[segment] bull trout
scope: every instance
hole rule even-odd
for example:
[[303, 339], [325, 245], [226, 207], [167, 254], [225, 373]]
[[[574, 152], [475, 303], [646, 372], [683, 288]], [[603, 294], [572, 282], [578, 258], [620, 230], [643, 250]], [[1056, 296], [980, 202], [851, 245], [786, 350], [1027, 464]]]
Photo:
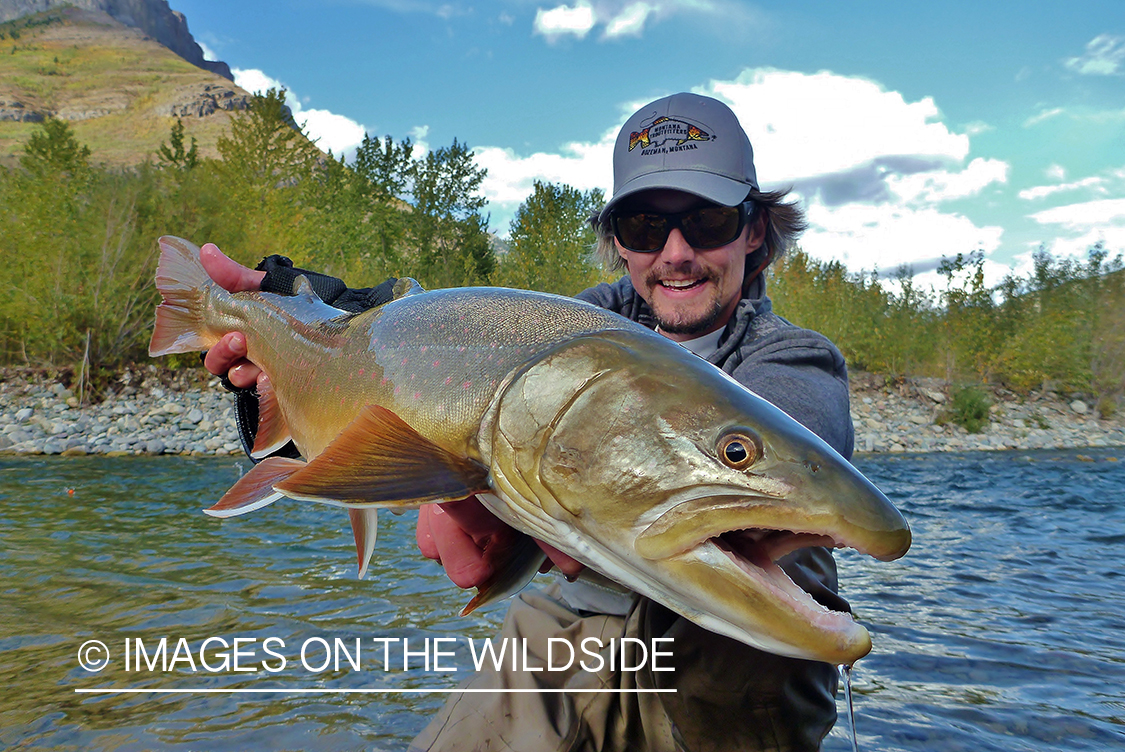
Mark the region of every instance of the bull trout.
[[[198, 248], [183, 239], [163, 236], [156, 280], [162, 298], [149, 351], [154, 356], [207, 349], [232, 330], [245, 332], [249, 357], [270, 379], [259, 395], [259, 427], [252, 455], [261, 458], [292, 439], [304, 459], [266, 458], [240, 479], [208, 513], [221, 517], [244, 513], [286, 497], [348, 508], [363, 576], [375, 546], [377, 508], [399, 510], [477, 495], [498, 518], [708, 629], [775, 654], [849, 665], [871, 650], [870, 636], [849, 614], [827, 610], [791, 581], [775, 561], [802, 546], [850, 547], [884, 561], [904, 555], [912, 539], [905, 519], [880, 491], [820, 438], [716, 368], [673, 342], [619, 315], [573, 299], [503, 288], [465, 288], [425, 292], [413, 281], [399, 281], [392, 302], [360, 314], [348, 314], [321, 301], [301, 277], [292, 296], [228, 292], [214, 284], [200, 263]], [[533, 577], [545, 558], [528, 537], [494, 581], [483, 585], [467, 610], [517, 592]]]

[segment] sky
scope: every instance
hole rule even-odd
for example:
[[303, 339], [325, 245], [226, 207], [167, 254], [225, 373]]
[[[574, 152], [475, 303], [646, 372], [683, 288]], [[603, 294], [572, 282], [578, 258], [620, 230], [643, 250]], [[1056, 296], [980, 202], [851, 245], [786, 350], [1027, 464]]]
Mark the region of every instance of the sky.
[[1082, 257], [1098, 241], [1112, 254], [1125, 250], [1125, 1], [942, 2], [732, 2], [728, 0], [588, 0], [455, 3], [424, 0], [170, 0], [210, 58], [228, 62], [239, 85], [252, 90], [284, 85], [298, 119], [322, 149], [350, 155], [365, 135], [412, 139], [418, 152], [459, 141], [469, 145], [488, 174], [483, 184], [492, 231], [507, 236], [512, 217], [536, 179], [612, 193], [611, 153], [617, 132], [631, 112], [656, 98], [683, 90], [714, 96], [732, 107], [750, 138], [762, 189], [791, 188], [805, 207], [810, 225], [800, 244], [815, 259], [842, 261], [848, 269], [892, 275], [905, 264], [925, 283], [935, 283], [940, 259], [982, 250], [990, 283], [1009, 272], [1026, 273], [1032, 252], [1043, 245], [1057, 257]]

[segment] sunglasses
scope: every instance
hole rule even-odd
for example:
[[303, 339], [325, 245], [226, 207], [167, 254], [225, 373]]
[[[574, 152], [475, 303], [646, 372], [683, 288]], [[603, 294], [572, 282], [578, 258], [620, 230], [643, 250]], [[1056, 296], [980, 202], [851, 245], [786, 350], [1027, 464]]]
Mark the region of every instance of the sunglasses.
[[754, 202], [748, 201], [733, 207], [711, 205], [677, 213], [631, 212], [614, 213], [611, 217], [611, 226], [618, 242], [626, 249], [634, 252], [651, 253], [660, 251], [666, 243], [672, 229], [678, 228], [688, 244], [694, 248], [704, 250], [721, 247], [735, 240], [741, 233], [747, 222], [754, 215]]

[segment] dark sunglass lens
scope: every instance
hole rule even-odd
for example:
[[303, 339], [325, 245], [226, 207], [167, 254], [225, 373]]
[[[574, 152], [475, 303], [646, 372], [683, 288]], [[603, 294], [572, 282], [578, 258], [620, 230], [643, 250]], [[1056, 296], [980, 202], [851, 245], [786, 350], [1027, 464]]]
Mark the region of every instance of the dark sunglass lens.
[[696, 248], [706, 249], [720, 247], [733, 241], [738, 235], [741, 229], [740, 215], [741, 207], [730, 207], [714, 206], [699, 209], [683, 216], [680, 224], [686, 242]]
[[665, 216], [658, 214], [649, 214], [639, 213], [619, 216], [616, 220], [616, 229], [618, 239], [624, 247], [630, 250], [644, 252], [651, 252], [660, 250], [667, 239], [668, 233], [668, 222]]

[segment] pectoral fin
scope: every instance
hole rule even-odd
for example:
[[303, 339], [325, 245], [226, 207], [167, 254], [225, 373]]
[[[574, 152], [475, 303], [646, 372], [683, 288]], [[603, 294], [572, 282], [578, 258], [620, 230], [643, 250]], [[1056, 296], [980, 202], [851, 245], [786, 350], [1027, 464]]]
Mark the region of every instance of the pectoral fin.
[[414, 507], [426, 502], [459, 500], [489, 489], [487, 467], [469, 458], [451, 453], [421, 435], [391, 411], [381, 406], [370, 405], [323, 451], [303, 468], [273, 486], [288, 497], [350, 507]]
[[271, 457], [256, 465], [238, 480], [215, 505], [202, 511], [209, 515], [222, 518], [236, 516], [257, 510], [281, 498], [283, 494], [275, 490], [274, 486], [278, 481], [288, 477], [305, 466], [305, 462], [296, 459]]
[[507, 550], [500, 552], [486, 550], [486, 556], [494, 557], [494, 574], [492, 578], [477, 588], [477, 593], [460, 613], [462, 617], [481, 607], [507, 598], [523, 589], [532, 579], [542, 566], [547, 557], [530, 536], [521, 534]]

